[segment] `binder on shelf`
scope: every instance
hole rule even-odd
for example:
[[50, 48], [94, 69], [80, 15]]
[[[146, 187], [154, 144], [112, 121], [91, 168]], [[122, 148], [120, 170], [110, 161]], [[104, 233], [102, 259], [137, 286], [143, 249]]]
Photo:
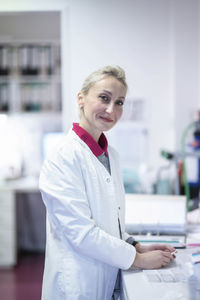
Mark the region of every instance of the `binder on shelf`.
[[7, 45], [0, 45], [0, 76], [6, 76], [10, 74], [10, 47]]

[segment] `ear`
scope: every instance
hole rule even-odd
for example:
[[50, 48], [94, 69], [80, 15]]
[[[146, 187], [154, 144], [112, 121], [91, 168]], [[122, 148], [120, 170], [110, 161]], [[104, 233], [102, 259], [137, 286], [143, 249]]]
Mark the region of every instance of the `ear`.
[[82, 92], [78, 92], [77, 97], [77, 102], [80, 109], [84, 107], [84, 96]]

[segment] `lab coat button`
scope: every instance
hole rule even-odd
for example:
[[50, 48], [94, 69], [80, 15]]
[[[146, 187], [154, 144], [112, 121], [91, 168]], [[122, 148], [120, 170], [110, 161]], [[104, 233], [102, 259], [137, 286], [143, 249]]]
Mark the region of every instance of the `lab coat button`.
[[107, 178], [106, 181], [108, 184], [110, 182], [110, 178]]

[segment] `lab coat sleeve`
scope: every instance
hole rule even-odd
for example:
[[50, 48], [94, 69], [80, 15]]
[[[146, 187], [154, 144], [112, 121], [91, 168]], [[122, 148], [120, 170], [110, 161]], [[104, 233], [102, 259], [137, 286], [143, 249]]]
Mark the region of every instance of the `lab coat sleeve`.
[[39, 184], [42, 195], [49, 217], [54, 224], [58, 233], [71, 244], [75, 251], [79, 253], [113, 266], [125, 270], [130, 268], [135, 258], [136, 252], [134, 247], [126, 242], [107, 233], [96, 225], [91, 213], [88, 201], [83, 178], [81, 171], [80, 164], [75, 160], [64, 160], [63, 157], [59, 157], [59, 163], [50, 161], [44, 165], [40, 175], [40, 180]]

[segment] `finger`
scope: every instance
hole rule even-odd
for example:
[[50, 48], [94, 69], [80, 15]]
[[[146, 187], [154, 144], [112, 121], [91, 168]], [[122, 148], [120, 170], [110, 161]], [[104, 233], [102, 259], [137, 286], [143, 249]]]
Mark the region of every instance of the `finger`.
[[174, 260], [176, 257], [176, 256], [170, 253], [170, 257], [168, 258], [170, 258], [170, 262]]
[[166, 260], [164, 261], [163, 261], [162, 265], [163, 267], [168, 265], [170, 262], [171, 261]]
[[172, 254], [175, 258], [178, 251], [176, 250], [172, 252], [171, 251], [171, 256]]
[[167, 251], [174, 252], [176, 249], [173, 247], [169, 245], [165, 245], [165, 250]]
[[163, 262], [165, 265], [166, 266], [167, 265], [171, 262], [171, 258], [165, 258]]
[[159, 249], [166, 252], [175, 252], [173, 251], [177, 250], [169, 245], [160, 245], [156, 247], [158, 248], [156, 249]]
[[170, 253], [172, 252], [164, 252], [164, 260], [169, 261], [167, 262], [172, 262], [170, 261], [174, 260], [175, 257]]
[[172, 256], [171, 253], [172, 252], [167, 251], [163, 251], [163, 256], [166, 257], [170, 258]]

